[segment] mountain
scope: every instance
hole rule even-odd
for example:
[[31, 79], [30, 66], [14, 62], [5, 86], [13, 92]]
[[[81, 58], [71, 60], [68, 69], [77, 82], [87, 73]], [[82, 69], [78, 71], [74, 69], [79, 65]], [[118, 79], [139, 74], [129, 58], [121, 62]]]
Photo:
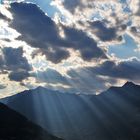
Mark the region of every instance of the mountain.
[[81, 94], [79, 95], [66, 93], [62, 93], [55, 91], [49, 90], [41, 87], [31, 90], [25, 91], [16, 95], [2, 99], [0, 101], [8, 105], [8, 106], [26, 116], [31, 121], [40, 125], [50, 133], [56, 136], [61, 137], [67, 140], [140, 140], [140, 86], [135, 84], [128, 82], [121, 87], [111, 87], [106, 91], [98, 95], [85, 95]]
[[11, 109], [5, 105], [1, 103], [0, 104], [0, 140], [62, 140], [58, 138], [53, 136], [48, 133], [43, 129], [39, 126], [34, 124], [31, 122], [26, 118], [15, 111]]

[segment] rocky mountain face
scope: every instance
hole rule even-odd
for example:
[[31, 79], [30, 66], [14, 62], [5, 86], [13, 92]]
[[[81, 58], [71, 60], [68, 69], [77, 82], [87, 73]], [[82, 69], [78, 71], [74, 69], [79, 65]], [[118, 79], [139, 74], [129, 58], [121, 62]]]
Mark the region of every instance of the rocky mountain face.
[[61, 93], [57, 91], [50, 90], [40, 87], [36, 89], [25, 91], [16, 95], [2, 99], [0, 101], [8, 105], [8, 106], [26, 116], [31, 121], [40, 125], [50, 133], [56, 136], [61, 137], [67, 140], [140, 140], [140, 86], [134, 84], [128, 81], [124, 86], [120, 87], [112, 87], [106, 91], [98, 95], [84, 95], [80, 94], [80, 95], [65, 93]]

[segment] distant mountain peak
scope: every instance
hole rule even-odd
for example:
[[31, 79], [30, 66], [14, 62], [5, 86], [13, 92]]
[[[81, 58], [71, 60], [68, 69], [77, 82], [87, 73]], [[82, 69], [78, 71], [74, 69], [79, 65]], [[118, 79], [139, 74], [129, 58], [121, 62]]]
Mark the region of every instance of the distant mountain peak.
[[42, 86], [39, 86], [33, 90], [45, 90], [48, 89]]
[[121, 87], [129, 87], [136, 86], [133, 82], [129, 81], [128, 81]]
[[[130, 81], [128, 81], [122, 86], [112, 86], [106, 91], [108, 91], [112, 90], [110, 91], [114, 90], [112, 91], [122, 89], [134, 88], [140, 85], [137, 85]], [[105, 93], [104, 91], [103, 93]]]

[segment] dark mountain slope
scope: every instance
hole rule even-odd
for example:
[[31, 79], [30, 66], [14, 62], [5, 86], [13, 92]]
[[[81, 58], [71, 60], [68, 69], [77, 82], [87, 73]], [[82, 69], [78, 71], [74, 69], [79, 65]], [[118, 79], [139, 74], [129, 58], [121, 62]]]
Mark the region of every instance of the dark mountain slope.
[[1, 103], [0, 104], [0, 140], [60, 140], [60, 139], [53, 136], [48, 133], [40, 127], [39, 126], [34, 124], [27, 119], [23, 116], [13, 110], [9, 108], [5, 105]]
[[140, 140], [140, 86], [134, 84], [128, 81], [123, 87], [113, 87], [97, 96], [93, 95], [81, 95], [83, 94], [78, 95], [74, 94], [62, 93], [55, 91], [53, 91], [40, 87], [36, 89], [25, 91], [21, 93], [1, 100], [3, 102], [12, 108], [19, 112], [23, 114], [32, 121], [40, 125], [51, 133], [59, 137], [69, 140]]

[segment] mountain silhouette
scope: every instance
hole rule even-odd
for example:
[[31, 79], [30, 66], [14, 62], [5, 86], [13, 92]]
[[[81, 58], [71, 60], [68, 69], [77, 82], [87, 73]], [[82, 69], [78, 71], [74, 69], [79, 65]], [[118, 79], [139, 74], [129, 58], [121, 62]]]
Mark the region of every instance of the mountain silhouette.
[[61, 137], [67, 140], [140, 140], [140, 86], [135, 84], [131, 82], [128, 82], [121, 87], [112, 87], [98, 95], [85, 95], [81, 94], [79, 95], [67, 93], [61, 93], [57, 91], [50, 90], [42, 87], [39, 87], [35, 89], [25, 91], [13, 96], [2, 99], [0, 101], [4, 103], [13, 109], [19, 112], [24, 115], [30, 120], [35, 123], [41, 126], [45, 129], [50, 133], [56, 136]]
[[0, 140], [62, 140], [58, 138], [51, 135], [44, 130], [39, 126], [34, 124], [31, 122], [26, 118], [15, 111], [11, 109], [5, 105], [1, 103], [0, 104]]

